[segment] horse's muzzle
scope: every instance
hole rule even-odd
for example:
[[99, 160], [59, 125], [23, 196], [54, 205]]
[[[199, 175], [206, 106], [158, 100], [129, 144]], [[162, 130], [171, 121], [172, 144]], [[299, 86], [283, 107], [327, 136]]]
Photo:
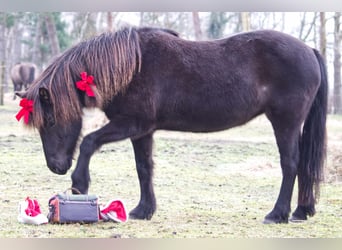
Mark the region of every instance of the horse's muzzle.
[[61, 161], [56, 159], [47, 160], [47, 165], [50, 170], [54, 173], [60, 175], [65, 175], [71, 166], [72, 162], [71, 158], [65, 161]]

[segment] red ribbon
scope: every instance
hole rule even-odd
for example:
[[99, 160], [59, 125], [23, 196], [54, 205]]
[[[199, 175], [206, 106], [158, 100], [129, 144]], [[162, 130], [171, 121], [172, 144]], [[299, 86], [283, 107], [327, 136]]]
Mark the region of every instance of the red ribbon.
[[28, 197], [27, 196], [26, 200], [28, 203], [28, 205], [26, 209], [25, 208], [25, 213], [29, 216], [34, 217], [40, 214], [41, 214], [41, 212], [39, 204], [37, 200], [35, 199], [33, 199], [33, 200]]
[[19, 105], [23, 108], [17, 113], [16, 118], [19, 122], [21, 118], [24, 117], [24, 121], [27, 125], [29, 122], [30, 113], [34, 112], [33, 111], [33, 100], [29, 100], [25, 98], [21, 99]]
[[103, 218], [104, 216], [102, 215], [106, 215], [108, 216], [108, 214], [113, 216], [115, 217], [108, 217], [116, 221], [124, 222], [127, 221], [127, 215], [124, 204], [123, 203], [121, 200], [112, 200], [108, 206], [107, 204], [105, 208], [101, 208], [100, 213], [100, 218], [105, 219]]
[[81, 90], [86, 92], [87, 95], [91, 97], [93, 97], [95, 96], [93, 91], [91, 87], [91, 86], [96, 87], [95, 83], [93, 82], [94, 78], [92, 75], [87, 76], [87, 72], [83, 72], [79, 75], [81, 75], [81, 80], [77, 82], [76, 83], [76, 87]]

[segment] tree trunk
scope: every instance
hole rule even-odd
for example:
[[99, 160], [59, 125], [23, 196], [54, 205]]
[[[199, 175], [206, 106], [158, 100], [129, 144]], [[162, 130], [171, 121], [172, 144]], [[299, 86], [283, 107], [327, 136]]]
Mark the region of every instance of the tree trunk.
[[[300, 26], [300, 29], [298, 38], [303, 41], [306, 42], [307, 42], [310, 37], [310, 36], [314, 29], [316, 20], [317, 18], [317, 13], [314, 13], [314, 15], [312, 21], [308, 21], [307, 18], [307, 16], [308, 12], [304, 12], [302, 18]], [[308, 27], [308, 28], [305, 27], [309, 26]]]
[[320, 12], [320, 27], [319, 31], [320, 39], [320, 52], [323, 57], [325, 62], [326, 62], [326, 43], [327, 45], [326, 36], [326, 21], [325, 12]]
[[55, 23], [53, 19], [52, 13], [46, 13], [45, 16], [45, 20], [47, 31], [49, 38], [51, 46], [51, 51], [53, 56], [55, 56], [59, 54], [60, 52], [60, 48], [58, 40], [56, 28]]
[[100, 13], [94, 12], [87, 12], [86, 14], [85, 12], [83, 19], [84, 19], [83, 24], [81, 28], [80, 35], [78, 41], [82, 41], [89, 38], [94, 36], [97, 32], [96, 27], [96, 23], [97, 15]]
[[223, 32], [225, 27], [228, 20], [225, 15], [225, 12], [211, 12], [210, 15], [208, 28], [207, 33], [209, 38], [214, 39], [222, 38]]
[[193, 22], [195, 34], [195, 39], [198, 41], [202, 40], [202, 32], [200, 22], [199, 13], [197, 12], [192, 12]]
[[13, 40], [12, 38], [13, 44], [13, 53], [11, 57], [12, 57], [12, 63], [15, 64], [20, 62], [21, 60], [21, 36], [16, 35], [18, 34], [22, 34], [22, 29], [19, 28], [19, 25], [20, 21], [18, 20], [16, 20], [16, 22], [13, 28]]
[[79, 42], [83, 40], [84, 40], [85, 35], [88, 22], [89, 16], [90, 16], [90, 12], [88, 12], [84, 15], [85, 16], [80, 18], [85, 20], [83, 22], [83, 23], [80, 29], [80, 34], [78, 38], [79, 38], [78, 41]]
[[341, 48], [341, 39], [340, 20], [341, 14], [340, 12], [336, 12], [334, 18], [334, 71], [334, 113], [337, 114], [342, 114], [341, 85], [341, 54], [340, 50]]
[[32, 58], [32, 62], [37, 65], [39, 65], [40, 51], [40, 43], [42, 34], [41, 30], [42, 22], [42, 17], [38, 12], [37, 17], [37, 21], [35, 29], [35, 36], [33, 45]]
[[5, 56], [6, 38], [5, 40], [6, 15], [4, 12], [0, 12], [0, 105], [4, 105], [4, 88], [3, 88], [5, 80], [4, 78], [5, 64]]
[[111, 32], [113, 31], [113, 17], [112, 12], [107, 12], [107, 29], [110, 33]]
[[145, 12], [140, 12], [140, 17], [139, 26], [141, 27], [145, 24], [144, 20], [144, 16]]
[[245, 33], [246, 32], [250, 30], [250, 16], [248, 12], [241, 12], [240, 15], [242, 25], [242, 29]]

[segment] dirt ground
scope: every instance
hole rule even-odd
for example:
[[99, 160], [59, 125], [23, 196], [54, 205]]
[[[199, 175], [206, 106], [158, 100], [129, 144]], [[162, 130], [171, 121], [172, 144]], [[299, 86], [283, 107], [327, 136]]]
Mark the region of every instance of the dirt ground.
[[[53, 194], [63, 191], [71, 186], [70, 172], [63, 176], [54, 175], [46, 166], [39, 136], [37, 132], [27, 130], [13, 118], [19, 109], [18, 104], [19, 100], [11, 101], [12, 95], [6, 95], [5, 105], [0, 107], [0, 214], [0, 237], [18, 238], [16, 237], [69, 238], [81, 237], [140, 238], [213, 238], [222, 237], [226, 238], [313, 237], [341, 237], [342, 219], [342, 116], [328, 116], [328, 135], [326, 175], [321, 191], [321, 197], [317, 206], [317, 214], [304, 223], [292, 223], [285, 225], [262, 225], [263, 217], [272, 209], [278, 194], [281, 178], [278, 153], [270, 123], [262, 116], [244, 126], [217, 133], [203, 134], [183, 133], [160, 131], [155, 134], [154, 155], [155, 168], [154, 181], [158, 209], [151, 221], [139, 221], [131, 220], [123, 224], [103, 222], [87, 225], [74, 224], [70, 225], [50, 225], [38, 226], [24, 225], [17, 222], [17, 203], [28, 196], [39, 199], [43, 212], [47, 215], [47, 201]], [[103, 146], [93, 157], [90, 164], [90, 172], [92, 180], [89, 192], [98, 195], [103, 203], [115, 198], [123, 199], [128, 210], [133, 209], [139, 200], [139, 186], [134, 164], [133, 151], [129, 140]], [[107, 121], [99, 112], [85, 111], [84, 134], [88, 133]], [[293, 210], [296, 205], [296, 187], [292, 203]]]

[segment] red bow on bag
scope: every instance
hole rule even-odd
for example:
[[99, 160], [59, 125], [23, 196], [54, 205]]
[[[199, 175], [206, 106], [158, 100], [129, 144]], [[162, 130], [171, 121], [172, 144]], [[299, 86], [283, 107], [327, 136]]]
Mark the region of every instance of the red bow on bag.
[[111, 200], [104, 206], [100, 206], [100, 219], [107, 221], [111, 220], [117, 222], [125, 222], [128, 220], [128, 216], [124, 204], [121, 200]]
[[95, 83], [93, 82], [94, 78], [92, 75], [87, 76], [87, 72], [82, 72], [80, 75], [82, 80], [76, 82], [76, 87], [81, 90], [85, 92], [89, 97], [93, 97], [95, 96], [93, 91], [91, 87], [91, 86], [96, 87]]
[[19, 122], [21, 118], [24, 117], [24, 121], [27, 125], [29, 122], [29, 117], [31, 112], [32, 114], [33, 110], [33, 100], [29, 100], [25, 98], [24, 98], [20, 101], [19, 105], [23, 108], [17, 113], [16, 118]]
[[29, 216], [34, 217], [41, 213], [40, 207], [38, 201], [35, 199], [31, 199], [28, 197], [27, 196], [26, 200], [28, 203], [28, 205], [26, 209], [25, 210], [26, 214]]
[[20, 223], [29, 224], [39, 225], [48, 223], [48, 220], [46, 216], [41, 213], [41, 210], [38, 202], [36, 199], [32, 199], [28, 197], [24, 200], [26, 201], [19, 202], [19, 211], [18, 220]]

